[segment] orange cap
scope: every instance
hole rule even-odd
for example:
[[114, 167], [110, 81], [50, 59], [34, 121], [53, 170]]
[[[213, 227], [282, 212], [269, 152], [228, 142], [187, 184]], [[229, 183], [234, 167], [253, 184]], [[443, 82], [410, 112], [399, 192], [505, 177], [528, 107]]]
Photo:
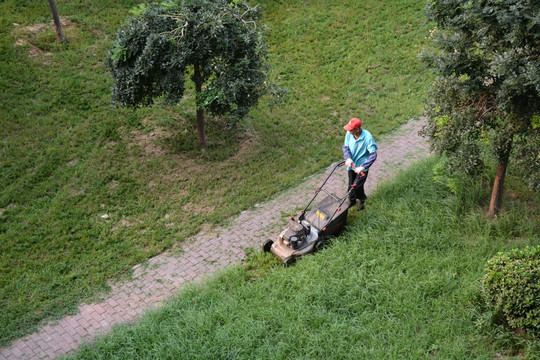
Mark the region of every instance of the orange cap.
[[356, 118], [352, 118], [347, 125], [343, 126], [346, 131], [350, 131], [357, 128], [361, 128], [362, 123], [360, 119]]

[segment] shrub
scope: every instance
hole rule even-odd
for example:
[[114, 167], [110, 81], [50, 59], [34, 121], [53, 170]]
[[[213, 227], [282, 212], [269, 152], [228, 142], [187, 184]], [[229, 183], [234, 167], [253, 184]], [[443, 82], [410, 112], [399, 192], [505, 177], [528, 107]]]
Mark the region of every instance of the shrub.
[[516, 249], [506, 253], [499, 253], [487, 262], [483, 284], [484, 293], [489, 303], [494, 309], [502, 314], [511, 327], [524, 329], [534, 335], [540, 334], [540, 246], [528, 247], [520, 250]]

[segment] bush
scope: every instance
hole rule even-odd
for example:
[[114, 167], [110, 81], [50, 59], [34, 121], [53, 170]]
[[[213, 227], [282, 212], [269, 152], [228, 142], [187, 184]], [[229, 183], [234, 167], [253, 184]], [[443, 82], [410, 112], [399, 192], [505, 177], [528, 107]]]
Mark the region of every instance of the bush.
[[532, 335], [540, 335], [540, 246], [528, 247], [521, 250], [516, 249], [506, 253], [500, 253], [487, 262], [483, 283], [484, 292], [489, 304], [502, 314], [510, 327], [525, 329]]

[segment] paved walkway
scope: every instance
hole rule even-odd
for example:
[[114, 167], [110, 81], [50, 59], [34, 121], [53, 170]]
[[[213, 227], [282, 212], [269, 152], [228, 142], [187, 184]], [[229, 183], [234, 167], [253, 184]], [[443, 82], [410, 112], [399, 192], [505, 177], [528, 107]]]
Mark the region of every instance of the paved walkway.
[[[0, 349], [0, 359], [53, 359], [77, 349], [81, 344], [93, 341], [95, 337], [110, 330], [114, 324], [130, 322], [137, 319], [148, 309], [157, 307], [165, 300], [175, 295], [185, 284], [195, 281], [199, 281], [227, 265], [240, 263], [245, 256], [246, 248], [260, 248], [264, 239], [276, 237], [287, 222], [283, 214], [295, 215], [300, 206], [306, 205], [313, 193], [334, 166], [332, 164], [325, 173], [310, 177], [303, 183], [280, 194], [268, 202], [255, 206], [253, 210], [246, 210], [233, 219], [227, 226], [214, 229], [210, 232], [201, 232], [184, 243], [182, 253], [164, 253], [149, 260], [147, 264], [136, 266], [131, 281], [112, 286], [112, 290], [102, 302], [81, 305], [77, 314], [64, 317], [58, 321], [44, 326], [38, 331], [14, 342], [8, 347]], [[366, 185], [367, 194], [373, 191], [378, 183], [389, 179], [416, 160], [426, 156], [429, 152], [427, 143], [416, 134], [425, 120], [411, 120], [394, 133], [386, 136], [378, 141], [379, 150], [377, 160], [370, 170], [370, 176]], [[336, 174], [328, 184], [330, 191], [342, 195], [346, 186], [346, 171], [336, 169]]]

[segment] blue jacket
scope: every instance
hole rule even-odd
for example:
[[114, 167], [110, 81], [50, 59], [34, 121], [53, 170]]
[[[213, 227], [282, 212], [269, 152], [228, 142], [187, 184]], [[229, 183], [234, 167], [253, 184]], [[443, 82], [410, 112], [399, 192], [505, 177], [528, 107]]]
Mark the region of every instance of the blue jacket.
[[[351, 158], [355, 166], [358, 167], [362, 166], [366, 169], [363, 171], [367, 172], [369, 168], [373, 163], [377, 156], [376, 152], [378, 148], [370, 132], [362, 128], [362, 133], [357, 140], [350, 132], [346, 133], [345, 139], [343, 147], [344, 159]], [[348, 168], [350, 171], [352, 168]]]

